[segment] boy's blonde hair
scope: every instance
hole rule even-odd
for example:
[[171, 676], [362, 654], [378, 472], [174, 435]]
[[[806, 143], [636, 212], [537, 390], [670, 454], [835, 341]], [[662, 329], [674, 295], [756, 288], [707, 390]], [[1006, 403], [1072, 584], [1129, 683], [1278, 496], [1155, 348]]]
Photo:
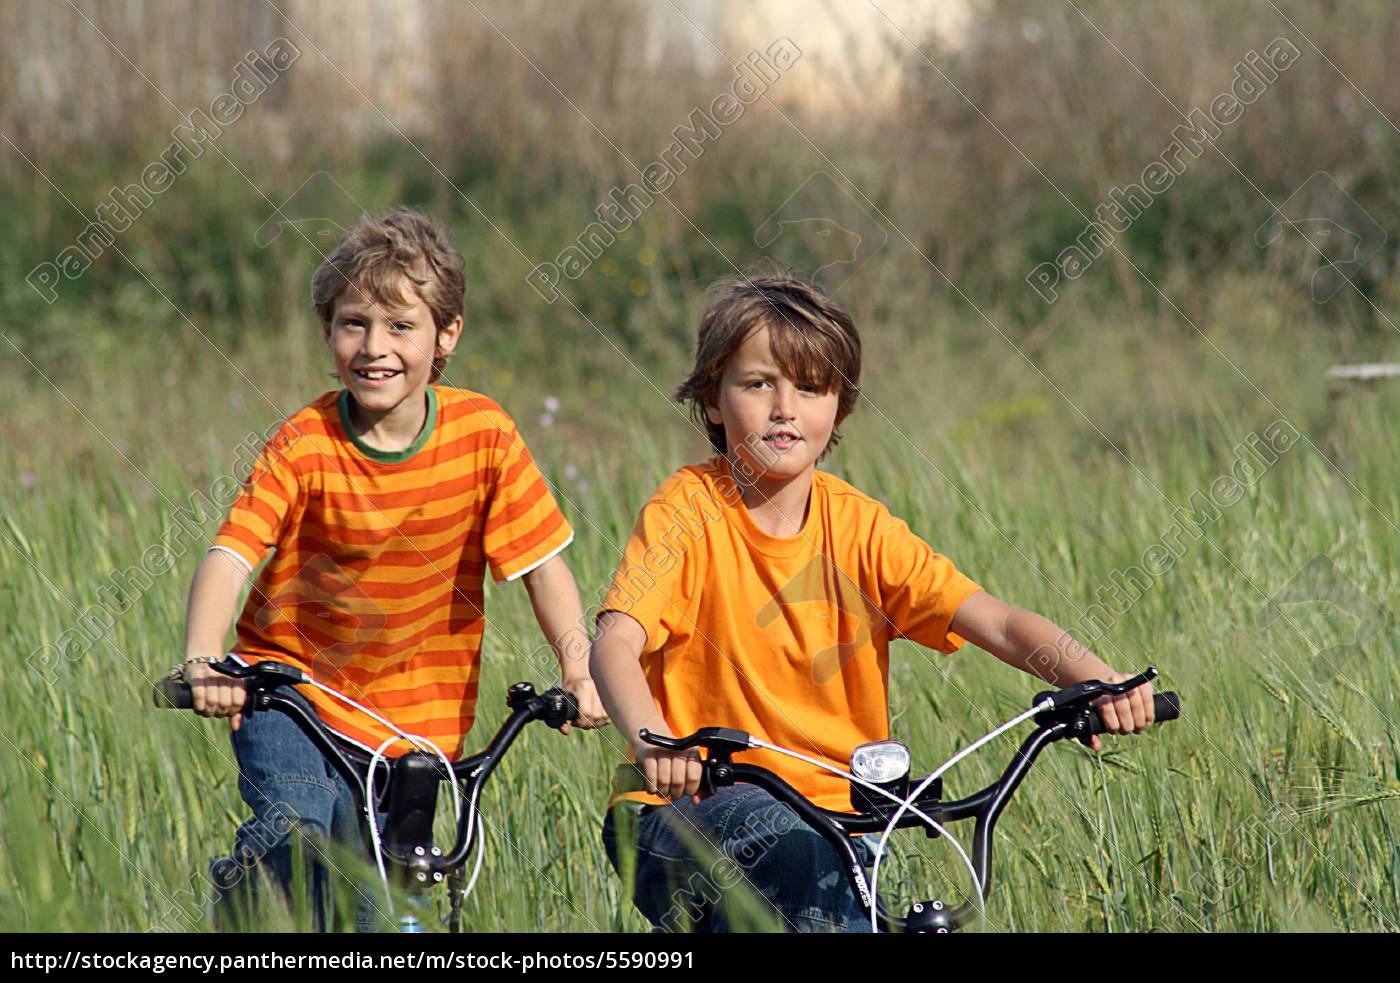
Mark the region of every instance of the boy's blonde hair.
[[[352, 285], [376, 301], [401, 307], [409, 302], [403, 288], [407, 281], [430, 309], [439, 331], [463, 313], [465, 282], [463, 258], [453, 245], [450, 230], [434, 220], [411, 209], [397, 208], [378, 218], [365, 213], [314, 273], [312, 287], [314, 306], [324, 326], [330, 324], [338, 298]], [[446, 356], [434, 351], [430, 383], [439, 380], [446, 362]]]
[[[690, 403], [692, 417], [705, 428], [711, 444], [720, 454], [729, 451], [723, 425], [710, 422], [705, 408], [717, 403], [720, 381], [727, 363], [753, 331], [767, 326], [772, 357], [784, 374], [800, 384], [809, 385], [821, 392], [838, 392], [839, 399], [835, 423], [838, 427], [854, 410], [859, 394], [861, 347], [859, 334], [850, 316], [818, 287], [784, 270], [721, 281], [715, 285], [716, 298], [702, 316], [692, 373], [672, 394], [678, 402]], [[822, 457], [838, 443], [841, 435], [834, 429]]]

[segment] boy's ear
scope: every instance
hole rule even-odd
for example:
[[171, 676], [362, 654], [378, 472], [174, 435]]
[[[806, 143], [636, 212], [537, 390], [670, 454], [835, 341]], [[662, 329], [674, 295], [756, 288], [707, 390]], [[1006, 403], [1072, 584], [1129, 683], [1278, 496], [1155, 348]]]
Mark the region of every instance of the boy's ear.
[[461, 337], [464, 325], [462, 315], [457, 315], [451, 322], [438, 328], [437, 335], [437, 348], [439, 353], [444, 356], [452, 353]]
[[721, 414], [717, 405], [707, 402], [704, 405], [707, 420], [714, 425], [722, 425], [723, 419]]

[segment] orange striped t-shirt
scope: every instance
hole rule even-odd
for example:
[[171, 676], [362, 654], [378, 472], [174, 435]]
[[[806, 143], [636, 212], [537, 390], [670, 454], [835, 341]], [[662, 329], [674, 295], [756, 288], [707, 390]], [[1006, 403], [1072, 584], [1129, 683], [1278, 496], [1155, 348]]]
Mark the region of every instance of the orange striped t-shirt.
[[[415, 444], [401, 452], [383, 452], [355, 437], [348, 423], [348, 390], [326, 393], [288, 419], [264, 449], [211, 547], [232, 553], [252, 570], [275, 549], [256, 581], [237, 625], [238, 655], [250, 662], [271, 659], [293, 664], [408, 731], [430, 739], [451, 757], [460, 757], [476, 706], [484, 617], [483, 581], [488, 563], [497, 581], [516, 579], [566, 547], [573, 535], [509, 415], [494, 401], [476, 392], [430, 385], [426, 423]], [[346, 738], [374, 749], [391, 734], [380, 724], [313, 687], [300, 687], [324, 723]], [[390, 754], [409, 750], [400, 742]]]
[[[807, 514], [798, 535], [778, 538], [760, 529], [750, 516], [723, 456], [680, 469], [661, 485], [642, 510], [602, 608], [629, 614], [647, 631], [641, 664], [658, 707], [673, 734], [681, 737], [707, 725], [737, 728], [772, 743], [845, 769], [856, 745], [889, 738], [888, 649], [890, 640], [903, 637], [946, 653], [958, 649], [965, 641], [949, 629], [960, 603], [980, 588], [879, 503], [829, 472], [814, 471]], [[819, 806], [840, 811], [852, 810], [848, 780], [771, 750], [740, 753], [735, 760], [772, 769]], [[613, 797], [655, 803], [662, 801], [639, 791]]]

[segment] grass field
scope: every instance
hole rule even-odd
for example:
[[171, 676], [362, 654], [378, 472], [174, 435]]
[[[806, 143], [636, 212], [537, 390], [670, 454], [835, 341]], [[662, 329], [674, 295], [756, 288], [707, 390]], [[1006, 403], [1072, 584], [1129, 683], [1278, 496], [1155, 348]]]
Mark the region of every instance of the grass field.
[[[420, 2], [415, 20], [433, 41], [408, 65], [397, 33], [370, 31], [382, 57], [346, 57], [308, 18], [313, 6], [162, 0], [129, 5], [9, 3], [0, 48], [29, 70], [1, 109], [0, 212], [15, 217], [0, 240], [0, 626], [8, 661], [0, 682], [0, 930], [207, 931], [207, 861], [228, 851], [244, 814], [226, 725], [150, 707], [149, 683], [181, 658], [188, 581], [222, 514], [181, 512], [208, 499], [272, 425], [334, 385], [307, 291], [328, 228], [403, 202], [450, 222], [467, 265], [466, 333], [443, 382], [489, 393], [515, 417], [578, 534], [567, 555], [587, 603], [600, 595], [641, 504], [661, 479], [708, 449], [667, 393], [686, 375], [705, 286], [768, 253], [807, 271], [823, 265], [837, 240], [758, 234], [815, 217], [865, 236], [836, 293], [864, 335], [863, 399], [827, 466], [879, 499], [991, 592], [1068, 627], [1118, 670], [1155, 664], [1184, 701], [1182, 721], [1093, 754], [1068, 742], [1048, 750], [1001, 820], [986, 928], [999, 931], [1400, 930], [1400, 430], [1400, 380], [1341, 384], [1323, 375], [1331, 364], [1394, 361], [1400, 306], [1400, 90], [1393, 83], [1395, 4], [1044, 2], [981, 0], [960, 43], [891, 33], [869, 78], [814, 48], [740, 120], [685, 159], [685, 173], [550, 303], [527, 285], [531, 267], [579, 240], [610, 193], [634, 183], [693, 113], [733, 87], [738, 50], [688, 66], [653, 45], [668, 22], [685, 49], [709, 50], [680, 5], [624, 0], [540, 4]], [[488, 855], [466, 922], [475, 931], [642, 929], [603, 853], [598, 830], [619, 734], [556, 735], [539, 726], [524, 735], [487, 791]], [[922, 772], [1025, 707], [1042, 685], [971, 647], [947, 658], [899, 642], [892, 657], [893, 728]], [[238, 59], [277, 32], [308, 43], [295, 71], [208, 146], [82, 269], [53, 279], [50, 297], [29, 278], [91, 235], [92, 217], [166, 152], [181, 113], [229, 91]], [[1162, 158], [1183, 118], [1232, 90], [1249, 58], [1282, 37], [1300, 54], [1131, 224], [1052, 304], [1028, 286], [1027, 273], [1078, 242], [1096, 208]], [[524, 589], [490, 591], [476, 747], [499, 725], [510, 681], [550, 682]], [[946, 843], [905, 836], [883, 878], [898, 900], [957, 896], [967, 883]], [[1277, 209], [1314, 230], [1368, 231], [1364, 257], [1290, 233], [1264, 243]], [[950, 797], [981, 787], [1010, 757], [1010, 736], [948, 775]], [[365, 1], [326, 14], [349, 42], [387, 8]], [[408, 92], [401, 126], [380, 83], [410, 67], [430, 88]], [[1335, 261], [1351, 279], [1314, 301], [1315, 273]], [[806, 46], [815, 14], [774, 27]], [[803, 104], [820, 81], [841, 89], [831, 108]], [[269, 931], [306, 926], [302, 913], [265, 920]]]
[[[864, 399], [829, 467], [876, 495], [996, 594], [1078, 629], [1104, 586], [1158, 543], [1169, 547], [1129, 608], [1106, 618], [1090, 638], [1099, 654], [1120, 669], [1155, 664], [1184, 699], [1183, 720], [1140, 739], [1115, 739], [1101, 757], [1061, 744], [1043, 758], [1001, 822], [988, 926], [998, 930], [1393, 930], [1400, 915], [1400, 747], [1395, 610], [1399, 388], [1358, 389], [1328, 398], [1319, 367], [1354, 343], [1322, 330], [1296, 335], [1312, 342], [1282, 346], [1266, 325], [1287, 316], [1241, 283], [1236, 302], [1257, 314], [1237, 331], [1065, 311], [1061, 338], [1028, 361], [971, 311], [923, 321], [912, 295], [862, 323], [870, 356]], [[203, 545], [194, 536], [98, 641], [59, 657], [33, 653], [75, 627], [102, 587], [171, 535], [173, 510], [230, 467], [233, 447], [329, 385], [314, 322], [306, 315], [279, 340], [253, 339], [230, 361], [196, 340], [174, 347], [138, 340], [119, 348], [73, 346], [73, 358], [5, 369], [19, 428], [3, 470], [0, 618], [11, 663], [0, 689], [0, 799], [0, 924], [17, 931], [203, 928], [203, 870], [244, 816], [225, 725], [150, 708], [148, 682], [179, 658], [187, 581]], [[587, 600], [605, 584], [640, 502], [660, 478], [704, 450], [682, 415], [658, 396], [684, 373], [682, 342], [628, 363], [601, 345], [539, 371], [504, 355], [508, 326], [490, 322], [448, 369], [450, 382], [491, 392], [518, 418], [579, 534], [568, 555]], [[616, 732], [561, 737], [538, 727], [521, 739], [488, 792], [489, 854], [466, 920], [474, 931], [637, 929], [643, 922], [624, 904], [597, 837]], [[1038, 685], [971, 647], [950, 658], [897, 642], [892, 726], [926, 769], [1024, 706]], [[539, 647], [523, 589], [492, 590], [478, 744], [504, 716], [504, 687], [517, 678], [549, 682], [526, 655]], [[1280, 418], [1304, 434], [1219, 504], [1183, 528], [1177, 506], [1191, 510]], [[892, 871], [925, 897], [956, 895], [965, 885], [946, 846], [911, 842]], [[989, 779], [1010, 754], [1004, 741], [952, 773], [947, 792], [960, 795]], [[539, 419], [550, 394], [563, 404], [547, 426]], [[540, 325], [527, 326], [524, 350], [543, 345]], [[684, 337], [684, 304], [667, 330]]]

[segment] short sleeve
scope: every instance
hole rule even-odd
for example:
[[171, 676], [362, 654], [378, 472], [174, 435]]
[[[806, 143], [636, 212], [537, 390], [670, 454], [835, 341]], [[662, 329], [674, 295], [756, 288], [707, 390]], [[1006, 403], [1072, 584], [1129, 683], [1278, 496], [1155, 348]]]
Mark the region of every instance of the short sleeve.
[[694, 550], [678, 551], [664, 538], [676, 528], [677, 514], [674, 505], [654, 498], [644, 506], [624, 550], [622, 560], [607, 591], [600, 611], [617, 611], [633, 617], [646, 632], [647, 640], [644, 652], [658, 651], [671, 636], [682, 613], [674, 606], [673, 599], [685, 593], [678, 591], [684, 564], [691, 561]]
[[961, 604], [982, 587], [958, 570], [948, 558], [940, 554], [912, 532], [904, 521], [883, 512], [876, 541], [878, 553], [876, 558], [883, 608], [899, 636], [945, 653], [955, 652], [966, 640], [949, 630], [951, 622]]
[[532, 570], [567, 546], [573, 538], [573, 531], [560, 510], [524, 441], [507, 417], [499, 429], [498, 446], [491, 493], [486, 509], [483, 539], [485, 553], [496, 581], [514, 580]]
[[211, 547], [233, 553], [248, 565], [250, 572], [282, 541], [301, 496], [301, 485], [292, 450], [301, 434], [291, 422], [283, 424], [261, 450]]

